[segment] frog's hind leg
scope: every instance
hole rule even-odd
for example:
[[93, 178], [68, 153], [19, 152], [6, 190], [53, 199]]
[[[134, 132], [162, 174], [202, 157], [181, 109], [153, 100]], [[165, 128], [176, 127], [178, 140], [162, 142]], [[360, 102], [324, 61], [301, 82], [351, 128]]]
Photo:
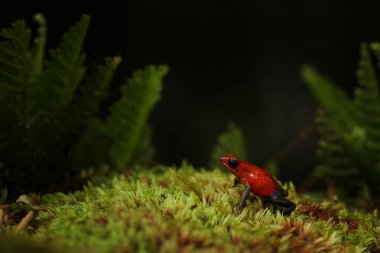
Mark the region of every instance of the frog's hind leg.
[[286, 190], [285, 189], [281, 189], [281, 193], [282, 197], [287, 197], [289, 194], [290, 193]]
[[260, 197], [260, 198], [263, 208], [267, 208], [268, 206], [268, 198], [266, 197]]
[[279, 206], [285, 210], [282, 210], [283, 215], [287, 216], [289, 215], [295, 210], [296, 206], [294, 203], [289, 200], [284, 198], [282, 192], [278, 191], [273, 192], [270, 197], [271, 202], [278, 206]]
[[287, 197], [289, 194], [289, 192], [281, 187], [280, 185], [277, 185], [275, 190], [277, 195], [281, 197]]

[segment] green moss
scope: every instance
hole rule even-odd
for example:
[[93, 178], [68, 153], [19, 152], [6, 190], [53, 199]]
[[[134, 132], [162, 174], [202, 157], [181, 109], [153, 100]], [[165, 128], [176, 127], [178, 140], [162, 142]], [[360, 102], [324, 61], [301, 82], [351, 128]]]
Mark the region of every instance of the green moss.
[[[70, 251], [101, 252], [174, 252], [200, 250], [210, 252], [242, 252], [254, 250], [258, 252], [264, 251], [295, 252], [321, 251], [336, 252], [344, 250], [352, 252], [380, 249], [380, 225], [377, 212], [367, 213], [347, 209], [341, 202], [311, 202], [306, 195], [297, 196], [291, 183], [284, 186], [291, 192], [289, 198], [299, 205], [297, 209], [289, 218], [272, 209], [263, 209], [261, 201], [251, 194], [246, 207], [240, 215], [236, 215], [238, 202], [243, 191], [242, 187], [232, 188], [233, 177], [218, 170], [210, 171], [196, 171], [189, 165], [185, 164], [178, 170], [158, 166], [154, 172], [148, 172], [135, 167], [133, 171], [128, 171], [111, 179], [105, 179], [103, 184], [95, 186], [90, 183], [83, 190], [70, 194], [57, 193], [41, 196], [29, 196], [28, 204], [22, 203], [14, 204], [7, 208], [8, 220], [3, 222], [3, 235], [7, 235], [26, 211], [33, 209], [36, 215], [28, 228], [21, 232], [34, 244], [46, 244]], [[10, 240], [2, 238], [3, 245], [7, 245]]]

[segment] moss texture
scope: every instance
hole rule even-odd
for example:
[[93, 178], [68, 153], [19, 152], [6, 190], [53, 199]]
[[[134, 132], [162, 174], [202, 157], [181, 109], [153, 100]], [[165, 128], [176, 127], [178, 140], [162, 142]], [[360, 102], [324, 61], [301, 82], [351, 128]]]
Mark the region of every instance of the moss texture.
[[[29, 195], [19, 199], [19, 203], [3, 207], [0, 252], [21, 251], [28, 243], [37, 252], [50, 251], [63, 252], [191, 252], [196, 251], [207, 252], [357, 252], [380, 250], [380, 224], [377, 212], [365, 213], [354, 210], [348, 210], [340, 201], [330, 202], [325, 201], [313, 202], [305, 195], [297, 196], [291, 183], [283, 186], [290, 191], [289, 199], [298, 204], [297, 210], [287, 218], [271, 208], [264, 209], [260, 200], [251, 194], [246, 207], [240, 215], [236, 215], [238, 203], [244, 187], [232, 188], [233, 176], [218, 170], [210, 171], [197, 171], [185, 163], [179, 170], [165, 167], [157, 167], [149, 172], [136, 168], [111, 178], [103, 179], [102, 183], [95, 185], [89, 183], [83, 190], [68, 194], [57, 193], [41, 196]], [[17, 235], [12, 235], [16, 225], [26, 213], [32, 210], [35, 214], [27, 228]]]

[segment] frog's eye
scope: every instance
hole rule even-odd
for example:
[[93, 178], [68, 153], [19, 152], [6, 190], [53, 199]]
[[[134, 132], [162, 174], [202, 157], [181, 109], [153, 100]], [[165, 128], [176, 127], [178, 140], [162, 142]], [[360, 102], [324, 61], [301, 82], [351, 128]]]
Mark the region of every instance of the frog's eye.
[[238, 160], [234, 158], [230, 158], [228, 161], [228, 165], [232, 168], [235, 168], [233, 169], [237, 168], [239, 163]]

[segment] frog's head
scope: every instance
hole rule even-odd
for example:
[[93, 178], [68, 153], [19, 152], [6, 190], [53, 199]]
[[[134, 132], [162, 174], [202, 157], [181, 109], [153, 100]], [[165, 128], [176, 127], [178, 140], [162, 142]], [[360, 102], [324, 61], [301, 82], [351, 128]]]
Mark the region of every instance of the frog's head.
[[227, 154], [229, 155], [223, 156], [220, 159], [221, 164], [222, 164], [230, 171], [234, 174], [237, 175], [239, 171], [239, 166], [240, 160], [237, 156], [232, 154]]

